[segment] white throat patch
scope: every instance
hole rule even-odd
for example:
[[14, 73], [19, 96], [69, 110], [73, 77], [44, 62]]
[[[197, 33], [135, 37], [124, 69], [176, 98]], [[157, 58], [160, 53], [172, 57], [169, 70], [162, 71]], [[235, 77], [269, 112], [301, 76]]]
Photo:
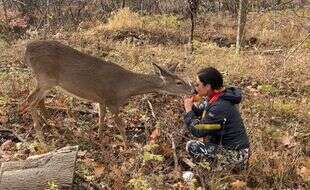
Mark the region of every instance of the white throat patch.
[[167, 81], [165, 80], [165, 76], [164, 78], [161, 74], [160, 77], [165, 85], [166, 83], [167, 85]]

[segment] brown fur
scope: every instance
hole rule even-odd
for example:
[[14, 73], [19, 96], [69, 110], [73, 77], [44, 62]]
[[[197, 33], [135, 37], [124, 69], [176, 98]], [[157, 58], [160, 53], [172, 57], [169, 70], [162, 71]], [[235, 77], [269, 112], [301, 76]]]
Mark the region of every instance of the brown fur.
[[106, 106], [114, 115], [114, 119], [124, 137], [124, 130], [122, 122], [118, 115], [120, 108], [131, 96], [153, 92], [165, 92], [178, 95], [191, 93], [191, 86], [176, 75], [153, 64], [158, 71], [159, 75], [150, 75], [134, 73], [125, 69], [118, 65], [108, 61], [102, 60], [78, 51], [68, 46], [62, 44], [56, 41], [36, 41], [27, 44], [24, 57], [25, 62], [32, 70], [36, 80], [36, 87], [27, 98], [26, 102], [31, 110], [35, 128], [40, 131], [39, 116], [37, 110], [38, 107], [44, 117], [45, 113], [44, 98], [48, 91], [57, 85], [62, 89], [77, 97], [99, 103], [99, 126], [102, 126], [106, 112]]

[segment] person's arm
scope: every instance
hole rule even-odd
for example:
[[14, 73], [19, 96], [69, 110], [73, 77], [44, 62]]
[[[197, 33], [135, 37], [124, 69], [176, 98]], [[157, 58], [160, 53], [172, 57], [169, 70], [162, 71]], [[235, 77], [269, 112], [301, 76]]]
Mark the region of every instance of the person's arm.
[[203, 112], [205, 109], [207, 105], [207, 103], [208, 102], [205, 101], [201, 102], [201, 103], [197, 105], [193, 104], [192, 109], [192, 110], [195, 114], [196, 116], [201, 117]]
[[198, 137], [202, 137], [206, 136], [211, 135], [215, 132], [217, 132], [222, 129], [222, 125], [225, 120], [224, 116], [218, 108], [216, 105], [209, 110], [201, 120], [195, 114], [193, 110], [186, 113], [185, 118], [184, 116], [184, 121], [187, 128], [194, 136]]

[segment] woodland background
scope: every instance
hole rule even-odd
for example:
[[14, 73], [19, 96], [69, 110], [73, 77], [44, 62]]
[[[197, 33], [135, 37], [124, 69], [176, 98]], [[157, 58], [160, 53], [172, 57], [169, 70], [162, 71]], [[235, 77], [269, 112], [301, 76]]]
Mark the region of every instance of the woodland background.
[[[141, 73], [149, 73], [153, 70], [151, 62], [164, 66], [179, 64], [177, 70], [180, 75], [195, 80], [195, 74], [201, 67], [212, 66], [218, 68], [224, 75], [226, 85], [235, 85], [242, 89], [244, 98], [240, 108], [251, 140], [252, 152], [249, 169], [240, 173], [209, 173], [204, 183], [211, 189], [310, 189], [310, 101], [309, 97], [310, 93], [310, 6], [308, 0], [245, 0], [241, 2], [230, 0], [136, 0], [113, 0], [1, 0], [0, 15], [0, 127], [13, 130], [26, 141], [17, 143], [10, 141], [1, 142], [0, 162], [25, 159], [29, 156], [43, 153], [69, 145], [79, 145], [80, 149], [76, 172], [75, 189], [199, 189], [201, 185], [200, 178], [196, 177], [198, 181], [186, 182], [180, 176], [181, 172], [190, 169], [181, 159], [186, 157], [185, 146], [186, 141], [193, 138], [183, 126], [182, 116], [184, 112], [181, 98], [165, 95], [152, 94], [134, 97], [125, 107], [121, 115], [126, 122], [130, 148], [123, 151], [121, 139], [108, 113], [106, 136], [99, 139], [96, 134], [96, 126], [98, 115], [94, 104], [73, 99], [56, 89], [49, 94], [46, 101], [51, 115], [49, 122], [52, 127], [44, 128], [48, 146], [39, 143], [34, 137], [35, 133], [29, 113], [21, 114], [18, 110], [18, 104], [26, 98], [33, 86], [31, 71], [22, 61], [22, 50], [25, 43], [32, 40], [43, 39], [58, 40], [81, 51], [101, 58], [110, 60], [130, 70]], [[57, 189], [57, 180], [47, 184], [48, 189]], [[244, 30], [237, 29], [243, 24]], [[175, 158], [179, 162], [175, 166]], [[239, 10], [241, 3], [244, 8]], [[239, 45], [235, 45], [238, 38]], [[243, 17], [237, 17], [242, 13]]]

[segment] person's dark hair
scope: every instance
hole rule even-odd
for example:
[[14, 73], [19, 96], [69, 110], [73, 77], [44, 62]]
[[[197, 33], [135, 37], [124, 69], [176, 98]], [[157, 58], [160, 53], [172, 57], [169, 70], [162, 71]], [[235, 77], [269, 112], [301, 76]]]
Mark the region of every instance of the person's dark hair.
[[222, 86], [223, 88], [223, 77], [221, 73], [216, 69], [212, 67], [206, 67], [208, 68], [201, 69], [197, 74], [200, 81], [205, 85], [210, 84], [212, 89], [216, 90], [221, 88]]

